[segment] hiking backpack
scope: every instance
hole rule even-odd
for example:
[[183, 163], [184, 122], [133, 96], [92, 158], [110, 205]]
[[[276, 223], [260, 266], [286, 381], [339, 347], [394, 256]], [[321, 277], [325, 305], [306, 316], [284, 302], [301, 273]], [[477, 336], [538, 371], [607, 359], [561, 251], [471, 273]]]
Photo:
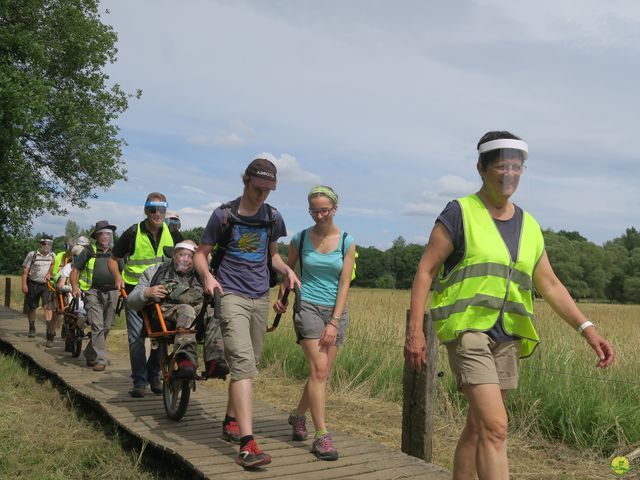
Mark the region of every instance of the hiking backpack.
[[211, 262], [211, 268], [215, 276], [227, 249], [227, 247], [231, 238], [233, 226], [236, 224], [267, 229], [268, 240], [266, 248], [267, 264], [269, 275], [269, 287], [271, 288], [277, 285], [279, 281], [278, 276], [272, 265], [272, 261], [269, 249], [271, 238], [272, 228], [275, 222], [276, 214], [276, 209], [270, 205], [265, 203], [267, 211], [268, 220], [247, 221], [241, 218], [238, 213], [240, 198], [239, 198], [221, 206], [225, 213], [222, 223], [222, 229], [223, 233], [221, 238], [216, 245]]

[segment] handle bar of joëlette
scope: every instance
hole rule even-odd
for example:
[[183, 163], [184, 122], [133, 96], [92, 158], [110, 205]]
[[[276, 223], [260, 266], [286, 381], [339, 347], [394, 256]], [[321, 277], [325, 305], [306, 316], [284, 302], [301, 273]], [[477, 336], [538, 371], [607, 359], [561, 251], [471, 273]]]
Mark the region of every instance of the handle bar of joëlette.
[[[301, 298], [299, 287], [296, 285], [294, 285], [294, 314], [300, 312]], [[282, 314], [278, 313], [275, 317], [272, 326], [267, 328], [267, 332], [271, 332], [275, 330], [279, 325]], [[283, 304], [286, 304], [290, 292], [290, 288], [286, 288], [284, 292], [281, 300]]]
[[197, 328], [199, 332], [202, 330], [201, 327], [204, 323], [206, 311], [209, 306], [213, 306], [214, 310], [214, 318], [218, 319], [220, 318], [221, 296], [219, 288], [215, 288], [213, 296], [204, 295], [203, 304], [197, 316], [194, 320], [189, 328]]

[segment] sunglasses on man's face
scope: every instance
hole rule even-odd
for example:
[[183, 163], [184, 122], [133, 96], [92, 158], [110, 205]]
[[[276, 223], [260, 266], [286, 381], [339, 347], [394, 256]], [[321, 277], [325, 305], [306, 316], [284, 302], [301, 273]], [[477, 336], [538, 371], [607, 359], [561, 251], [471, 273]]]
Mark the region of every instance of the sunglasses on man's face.
[[167, 209], [166, 207], [152, 206], [148, 206], [146, 207], [145, 208], [147, 213], [153, 214], [158, 213], [166, 213]]

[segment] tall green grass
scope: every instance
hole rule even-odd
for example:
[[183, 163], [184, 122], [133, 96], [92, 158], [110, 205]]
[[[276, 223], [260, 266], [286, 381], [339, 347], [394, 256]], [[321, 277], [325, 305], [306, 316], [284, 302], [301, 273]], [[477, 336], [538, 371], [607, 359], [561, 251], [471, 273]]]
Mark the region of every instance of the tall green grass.
[[[583, 338], [565, 324], [546, 304], [539, 302], [536, 306], [536, 326], [543, 342], [532, 357], [521, 362], [519, 388], [508, 396], [507, 403], [512, 427], [524, 433], [531, 432], [581, 448], [589, 448], [602, 457], [640, 442], [640, 334], [637, 329], [640, 306], [581, 304], [581, 308], [613, 345], [617, 355], [614, 365], [605, 370], [595, 369], [596, 357]], [[402, 401], [403, 351], [406, 309], [411, 295], [406, 291], [353, 289], [350, 293], [350, 324], [345, 345], [341, 347], [329, 387], [341, 392], [356, 392], [393, 401]], [[295, 340], [290, 314], [286, 314], [276, 332], [268, 334], [263, 359], [264, 365], [280, 370], [283, 375], [296, 379], [303, 379], [309, 374], [304, 357]], [[440, 347], [438, 369], [446, 373], [439, 381], [436, 414], [453, 417], [465, 415], [465, 403], [457, 390], [450, 372], [444, 347]]]

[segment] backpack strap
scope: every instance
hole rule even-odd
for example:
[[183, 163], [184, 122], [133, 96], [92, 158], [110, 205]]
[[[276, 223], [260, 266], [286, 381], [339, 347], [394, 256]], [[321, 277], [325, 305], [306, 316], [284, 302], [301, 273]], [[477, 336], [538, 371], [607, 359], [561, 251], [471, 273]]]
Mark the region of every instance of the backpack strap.
[[303, 262], [303, 253], [302, 255], [304, 241], [306, 234], [307, 229], [303, 229], [301, 233], [299, 242], [298, 251], [300, 267], [300, 273], [302, 276]]
[[[302, 276], [303, 260], [303, 256], [302, 254], [304, 241], [306, 234], [306, 228], [301, 233], [299, 242], [298, 251], [300, 267], [300, 272]], [[342, 238], [341, 251], [342, 259], [344, 262], [345, 252], [345, 243], [348, 233], [343, 231]]]
[[269, 245], [271, 243], [272, 231], [276, 216], [276, 209], [270, 205], [265, 203], [267, 211], [268, 220], [247, 221], [238, 214], [241, 197], [226, 203], [219, 207], [225, 211], [221, 227], [222, 229], [222, 235], [217, 244], [216, 250], [211, 262], [214, 273], [218, 268], [226, 252], [232, 233], [233, 224], [239, 224], [253, 227], [266, 228], [268, 233], [268, 242], [266, 248], [268, 261], [270, 264]]

